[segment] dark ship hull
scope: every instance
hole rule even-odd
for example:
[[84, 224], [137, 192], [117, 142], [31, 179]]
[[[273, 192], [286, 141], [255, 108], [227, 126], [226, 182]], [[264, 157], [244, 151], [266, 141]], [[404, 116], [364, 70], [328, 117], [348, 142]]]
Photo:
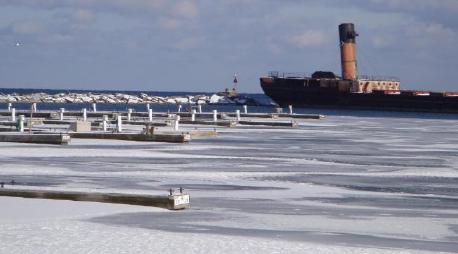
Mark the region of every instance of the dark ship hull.
[[314, 106], [340, 108], [382, 110], [410, 111], [427, 112], [458, 113], [458, 93], [445, 93], [401, 90], [400, 80], [396, 78], [365, 76], [358, 75], [356, 51], [356, 37], [359, 36], [351, 22], [339, 25], [342, 76], [340, 77], [331, 72], [317, 71], [309, 77], [301, 74], [272, 72], [267, 76], [261, 77], [261, 86], [265, 94], [281, 106], [292, 105], [298, 107], [307, 107]]
[[374, 91], [371, 93], [357, 93], [345, 91], [341, 91], [336, 87], [321, 87], [318, 80], [303, 78], [292, 78], [270, 77], [267, 80], [265, 77], [261, 79], [261, 86], [265, 94], [281, 106], [285, 106], [292, 105], [296, 107], [321, 107], [336, 108], [357, 109], [382, 110], [426, 112], [458, 113], [458, 94], [452, 93], [441, 93], [410, 91]]

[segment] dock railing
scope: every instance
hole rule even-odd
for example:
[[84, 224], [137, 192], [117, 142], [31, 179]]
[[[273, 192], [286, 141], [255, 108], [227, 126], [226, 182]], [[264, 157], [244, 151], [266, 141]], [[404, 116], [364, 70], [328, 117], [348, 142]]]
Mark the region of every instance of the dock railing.
[[400, 82], [400, 78], [392, 76], [387, 76], [369, 75], [358, 75], [357, 79], [360, 80], [380, 81], [387, 81]]

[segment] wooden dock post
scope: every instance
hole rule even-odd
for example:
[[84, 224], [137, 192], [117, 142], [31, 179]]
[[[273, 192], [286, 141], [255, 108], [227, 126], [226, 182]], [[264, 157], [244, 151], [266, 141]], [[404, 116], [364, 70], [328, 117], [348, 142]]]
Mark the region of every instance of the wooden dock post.
[[15, 108], [12, 108], [11, 111], [11, 121], [14, 122], [16, 121], [16, 112]]
[[128, 110], [127, 121], [131, 121], [132, 111], [133, 111], [130, 107]]
[[192, 109], [191, 117], [191, 121], [194, 122], [195, 120], [196, 110], [194, 109]]
[[64, 120], [64, 116], [65, 108], [60, 108], [60, 120], [63, 121]]
[[175, 131], [178, 131], [179, 129], [180, 116], [178, 115], [177, 115], [174, 121], [174, 122], [173, 126]]
[[107, 132], [108, 126], [108, 115], [103, 115], [103, 124], [102, 122], [103, 126], [103, 131], [106, 132]]
[[237, 122], [241, 121], [240, 110], [236, 110], [236, 120]]
[[218, 119], [217, 118], [218, 113], [217, 110], [213, 110], [213, 122], [217, 122]]
[[153, 113], [152, 109], [148, 109], [148, 118], [149, 122], [152, 122], [153, 120]]
[[24, 132], [24, 126], [25, 116], [23, 115], [19, 115], [18, 125], [17, 128], [18, 126], [18, 131], [20, 132]]
[[87, 120], [87, 112], [86, 108], [83, 108], [83, 121], [86, 122]]
[[117, 132], [120, 132], [118, 133], [122, 132], [122, 117], [123, 116], [119, 115], [117, 117], [117, 123], [116, 128], [117, 126]]

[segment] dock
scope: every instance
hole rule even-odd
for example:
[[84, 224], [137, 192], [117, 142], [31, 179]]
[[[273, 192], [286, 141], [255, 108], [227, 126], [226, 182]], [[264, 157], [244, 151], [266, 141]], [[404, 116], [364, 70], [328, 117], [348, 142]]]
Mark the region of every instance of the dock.
[[321, 120], [325, 116], [319, 115], [294, 113], [292, 107], [289, 107], [289, 113], [283, 113], [282, 109], [275, 108], [276, 112], [268, 113], [248, 112], [248, 107], [244, 106], [232, 112], [219, 112], [215, 110], [205, 112], [198, 106], [199, 112], [191, 106], [189, 111], [181, 111], [182, 107], [177, 107], [177, 112], [154, 112], [149, 106], [143, 111], [135, 111], [131, 109], [123, 111], [96, 111], [96, 106], [90, 111], [85, 108], [78, 110], [67, 110], [63, 108], [56, 110], [38, 110], [36, 105], [29, 110], [16, 110], [11, 103], [7, 110], [0, 110], [0, 142], [13, 142], [45, 144], [68, 144], [71, 139], [105, 139], [150, 142], [189, 143], [195, 138], [214, 138], [218, 136], [218, 132], [228, 128], [297, 128], [301, 121], [312, 120]]
[[173, 210], [182, 210], [190, 207], [190, 195], [181, 193], [177, 194], [173, 194], [166, 196], [157, 196], [142, 194], [105, 193], [89, 192], [56, 191], [50, 190], [37, 190], [4, 188], [0, 188], [0, 196], [25, 198], [40, 199], [65, 200], [94, 202], [122, 204], [155, 207]]
[[0, 142], [11, 142], [24, 143], [47, 144], [64, 145], [70, 143], [70, 135], [66, 134], [37, 134], [6, 132], [2, 132], [4, 133], [0, 133]]
[[158, 142], [181, 143], [185, 143], [191, 141], [191, 133], [176, 133], [158, 134], [146, 135], [148, 134], [126, 133], [108, 133], [92, 132], [84, 133], [74, 132], [69, 134], [72, 138], [85, 139], [111, 139], [116, 140], [139, 141], [154, 141]]

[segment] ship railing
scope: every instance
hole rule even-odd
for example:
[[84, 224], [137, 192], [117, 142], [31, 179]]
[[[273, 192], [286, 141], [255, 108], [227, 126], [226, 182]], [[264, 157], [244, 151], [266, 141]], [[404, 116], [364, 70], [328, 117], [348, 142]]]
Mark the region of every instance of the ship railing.
[[307, 76], [307, 74], [306, 73], [296, 72], [283, 72], [275, 71], [271, 71], [268, 73], [269, 77], [282, 78], [306, 78]]
[[385, 76], [367, 75], [359, 75], [358, 78], [358, 80], [362, 80], [379, 81], [387, 81], [400, 82], [400, 78], [391, 76]]

